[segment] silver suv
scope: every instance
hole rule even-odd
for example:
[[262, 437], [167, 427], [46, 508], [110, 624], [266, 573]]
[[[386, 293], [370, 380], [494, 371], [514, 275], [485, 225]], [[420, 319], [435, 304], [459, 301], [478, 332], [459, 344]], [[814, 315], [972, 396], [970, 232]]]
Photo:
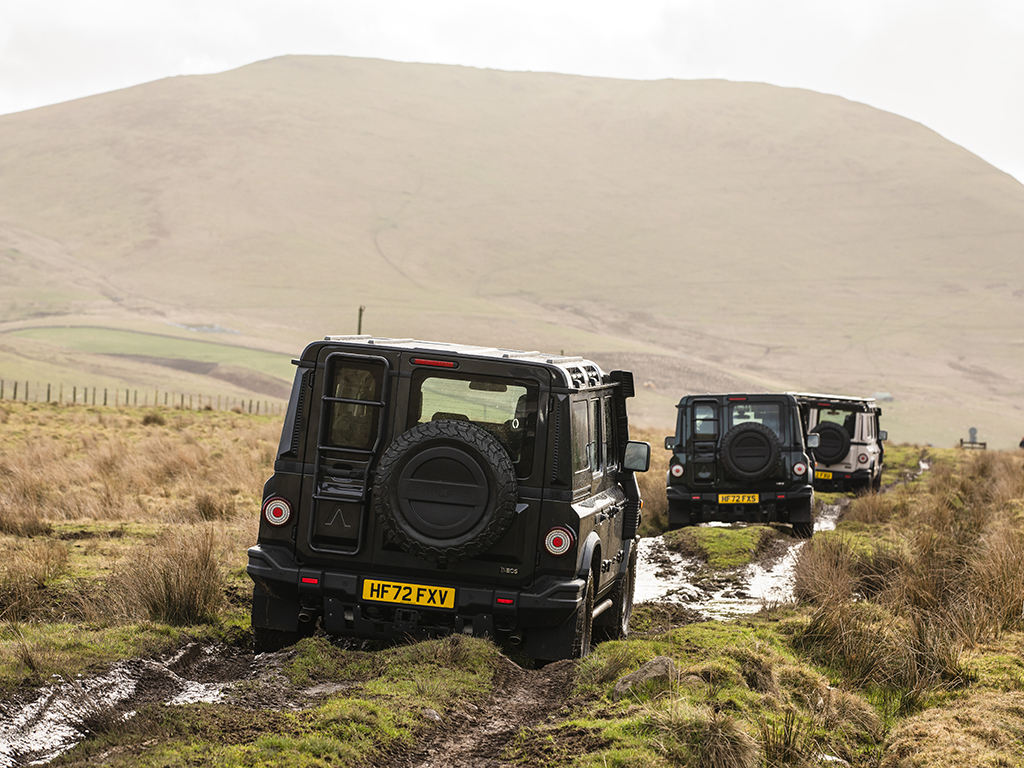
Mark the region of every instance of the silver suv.
[[799, 405], [805, 433], [819, 435], [818, 446], [812, 451], [815, 462], [813, 481], [815, 489], [822, 491], [842, 491], [880, 488], [884, 459], [884, 442], [887, 438], [887, 432], [879, 427], [881, 408], [876, 405], [874, 399], [809, 393], [792, 393]]

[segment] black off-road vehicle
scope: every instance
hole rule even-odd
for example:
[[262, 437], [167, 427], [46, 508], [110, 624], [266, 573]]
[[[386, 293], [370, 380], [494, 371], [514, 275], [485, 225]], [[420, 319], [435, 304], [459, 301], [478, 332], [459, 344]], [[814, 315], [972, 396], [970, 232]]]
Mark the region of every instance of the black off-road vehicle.
[[880, 429], [881, 408], [877, 406], [874, 399], [809, 393], [792, 393], [799, 404], [805, 435], [819, 435], [819, 445], [812, 450], [814, 461], [813, 483], [816, 490], [839, 492], [871, 489], [880, 490], [884, 459], [884, 442], [887, 438], [887, 432]]
[[409, 340], [340, 336], [309, 344], [300, 358], [272, 478], [265, 485], [258, 544], [249, 550], [248, 572], [255, 583], [251, 621], [258, 651], [283, 647], [319, 626], [332, 635], [382, 639], [454, 633], [488, 637], [518, 647], [529, 657], [548, 660], [584, 655], [590, 650], [592, 633], [615, 639], [627, 633], [632, 606], [641, 502], [634, 471], [647, 471], [650, 445], [629, 441], [626, 399], [634, 394], [631, 372], [604, 373], [592, 362], [578, 358]]
[[805, 538], [813, 534], [813, 492], [810, 475], [812, 465], [808, 455], [796, 400], [789, 394], [710, 394], [686, 396], [679, 402], [676, 434], [666, 438], [665, 447], [672, 452], [667, 480], [670, 529], [707, 522], [791, 523], [796, 535]]

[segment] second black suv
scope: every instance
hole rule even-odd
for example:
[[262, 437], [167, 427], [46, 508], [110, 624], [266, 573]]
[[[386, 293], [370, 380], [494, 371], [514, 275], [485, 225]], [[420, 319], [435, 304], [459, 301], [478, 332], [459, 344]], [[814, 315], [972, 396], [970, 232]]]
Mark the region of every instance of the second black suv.
[[422, 341], [338, 336], [309, 344], [296, 364], [298, 368], [272, 476], [265, 485], [258, 543], [248, 551], [248, 572], [254, 582], [252, 624], [257, 650], [269, 650], [292, 642], [319, 624], [330, 635], [377, 639], [456, 633], [484, 636], [518, 647], [529, 657], [550, 660], [587, 654], [593, 633], [614, 639], [627, 633], [632, 607], [641, 501], [634, 471], [647, 471], [650, 445], [629, 440], [626, 400], [633, 395], [632, 374], [624, 370], [604, 374], [596, 364], [581, 358]]
[[[790, 523], [797, 536], [807, 538], [813, 534], [813, 491], [811, 479], [812, 464], [807, 452], [797, 402], [791, 394], [709, 394], [686, 396], [678, 403], [676, 435], [666, 438], [665, 447], [672, 452], [667, 479], [670, 529], [711, 521], [767, 523], [771, 522]], [[818, 436], [812, 436], [807, 442], [816, 443]]]

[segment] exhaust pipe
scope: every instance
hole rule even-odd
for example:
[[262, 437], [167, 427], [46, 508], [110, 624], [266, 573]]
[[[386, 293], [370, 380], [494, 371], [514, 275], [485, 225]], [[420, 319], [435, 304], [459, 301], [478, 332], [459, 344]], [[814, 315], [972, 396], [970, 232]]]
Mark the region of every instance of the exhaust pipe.
[[523, 640], [523, 636], [521, 630], [514, 630], [510, 635], [508, 641], [512, 646], [519, 646]]
[[299, 621], [303, 623], [309, 623], [316, 620], [316, 613], [305, 611], [307, 610], [303, 610], [299, 612], [298, 617]]

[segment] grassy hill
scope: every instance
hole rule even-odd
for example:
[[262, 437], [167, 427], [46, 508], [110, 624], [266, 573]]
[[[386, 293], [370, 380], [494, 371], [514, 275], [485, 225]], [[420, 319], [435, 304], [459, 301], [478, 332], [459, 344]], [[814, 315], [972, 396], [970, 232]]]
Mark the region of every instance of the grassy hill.
[[[176, 78], [0, 118], [0, 379], [101, 376], [146, 387], [155, 379], [183, 389], [267, 396], [287, 389], [288, 361], [309, 339], [356, 330], [358, 306], [366, 306], [364, 329], [373, 333], [592, 354], [601, 364], [632, 366], [643, 383], [634, 413], [645, 424], [669, 427], [681, 393], [724, 389], [892, 392], [883, 419], [892, 439], [950, 445], [974, 426], [993, 446], [1014, 446], [1024, 432], [1019, 383], [1024, 377], [1024, 344], [1016, 317], [1024, 304], [1024, 185], [919, 124], [841, 98], [759, 84], [706, 81], [641, 82], [330, 57], [283, 57], [217, 75]], [[208, 368], [168, 360], [235, 366], [233, 374], [212, 379]], [[124, 352], [124, 330], [147, 343]], [[200, 347], [172, 349], [168, 336]], [[63, 326], [107, 329], [86, 334]]]

